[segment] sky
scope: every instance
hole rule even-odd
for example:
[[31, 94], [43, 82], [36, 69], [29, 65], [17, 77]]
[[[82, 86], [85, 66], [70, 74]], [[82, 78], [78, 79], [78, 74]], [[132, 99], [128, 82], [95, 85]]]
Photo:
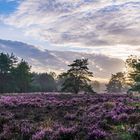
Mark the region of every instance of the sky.
[[99, 55], [104, 55], [111, 58], [116, 58], [124, 60], [130, 55], [136, 55], [140, 56], [140, 0], [0, 0], [0, 39], [13, 40], [20, 41], [34, 45], [37, 49], [42, 50], [48, 49], [49, 50], [70, 51], [92, 53]]

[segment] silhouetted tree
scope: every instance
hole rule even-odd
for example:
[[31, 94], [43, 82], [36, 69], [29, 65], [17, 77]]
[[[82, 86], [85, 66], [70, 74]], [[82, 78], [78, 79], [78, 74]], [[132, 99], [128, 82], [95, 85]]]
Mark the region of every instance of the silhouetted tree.
[[36, 73], [31, 73], [30, 70], [31, 68], [27, 62], [22, 59], [18, 64], [17, 58], [12, 54], [10, 55], [8, 54], [0, 53], [0, 93], [11, 92], [34, 92], [32, 91], [41, 92], [39, 91], [47, 92], [56, 91], [57, 87], [55, 79], [56, 78], [56, 74], [54, 72], [38, 74]]
[[109, 92], [121, 92], [125, 87], [124, 88], [125, 84], [125, 78], [124, 73], [120, 72], [119, 72], [115, 74], [112, 74], [111, 78], [109, 82], [106, 86], [106, 90]]
[[64, 80], [61, 81], [64, 81], [62, 85], [62, 91], [71, 92], [76, 93], [76, 94], [80, 91], [91, 92], [95, 92], [92, 89], [92, 88], [89, 83], [91, 82], [90, 77], [93, 77], [93, 73], [89, 71], [88, 64], [88, 59], [76, 59], [72, 64], [68, 65], [70, 68], [67, 72], [63, 73], [58, 77]]
[[16, 64], [17, 63], [17, 59], [13, 54], [9, 55], [9, 54], [0, 53], [0, 92], [2, 93], [6, 92], [10, 92], [11, 88], [13, 88], [11, 84], [12, 84], [12, 78], [13, 78], [11, 74], [12, 70]]
[[37, 92], [41, 91], [41, 89], [40, 85], [38, 81], [39, 75], [38, 73], [33, 72], [32, 74], [31, 72], [32, 82], [31, 80], [31, 85], [30, 92]]
[[20, 92], [28, 92], [29, 90], [30, 85], [31, 81], [31, 77], [30, 68], [31, 68], [27, 62], [23, 60], [21, 60], [21, 61], [17, 66], [14, 71], [14, 76], [16, 81], [17, 91]]
[[34, 87], [35, 90], [36, 88], [36, 91], [47, 92], [49, 92], [56, 91], [57, 87], [56, 86], [56, 82], [53, 76], [55, 76], [55, 73], [49, 73], [51, 74], [45, 73], [41, 73], [43, 74], [34, 74], [32, 84]]
[[55, 72], [51, 72], [48, 74], [54, 78], [55, 81], [57, 78], [57, 76]]
[[137, 91], [140, 92], [140, 57], [135, 56], [131, 55], [131, 57], [130, 55], [126, 61], [126, 63], [128, 74], [128, 80], [127, 78], [129, 85], [130, 83], [131, 89], [129, 90], [133, 91]]

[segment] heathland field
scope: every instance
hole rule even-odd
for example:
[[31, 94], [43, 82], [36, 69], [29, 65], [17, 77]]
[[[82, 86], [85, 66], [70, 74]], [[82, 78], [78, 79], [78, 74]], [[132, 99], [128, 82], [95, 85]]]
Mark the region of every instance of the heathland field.
[[60, 94], [62, 95], [50, 94], [21, 94], [19, 95], [12, 95], [14, 96], [2, 95], [0, 97], [0, 140], [100, 140], [104, 139], [109, 140], [140, 140], [140, 98], [126, 95], [97, 94], [93, 95], [68, 95]]

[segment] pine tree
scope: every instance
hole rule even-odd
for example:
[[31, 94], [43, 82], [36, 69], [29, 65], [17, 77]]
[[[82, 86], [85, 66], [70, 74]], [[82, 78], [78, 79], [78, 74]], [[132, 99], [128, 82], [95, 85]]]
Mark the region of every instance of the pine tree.
[[2, 93], [7, 92], [11, 92], [11, 90], [13, 87], [12, 82], [13, 78], [12, 75], [12, 71], [17, 62], [17, 58], [12, 54], [11, 55], [2, 53], [0, 53], [0, 92]]
[[25, 92], [29, 91], [29, 89], [31, 81], [31, 77], [30, 68], [31, 68], [27, 62], [23, 60], [21, 60], [21, 61], [17, 66], [14, 71], [14, 76], [16, 83], [16, 87], [18, 92]]
[[62, 91], [71, 92], [76, 93], [76, 94], [80, 91], [91, 92], [95, 92], [92, 89], [91, 85], [89, 83], [91, 82], [90, 77], [93, 77], [93, 73], [89, 71], [88, 64], [88, 59], [76, 59], [72, 64], [68, 65], [70, 68], [67, 72], [61, 74], [59, 77], [63, 79], [64, 81], [62, 85]]

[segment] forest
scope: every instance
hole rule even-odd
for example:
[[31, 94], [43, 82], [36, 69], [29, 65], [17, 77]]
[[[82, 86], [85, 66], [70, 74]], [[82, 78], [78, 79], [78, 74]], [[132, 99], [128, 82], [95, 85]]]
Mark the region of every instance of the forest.
[[[88, 59], [78, 59], [74, 60], [72, 64], [68, 65], [69, 69], [65, 72], [61, 73], [58, 75], [54, 72], [47, 73], [47, 69], [45, 73], [39, 73], [31, 72], [31, 66], [26, 61], [22, 59], [20, 60], [13, 54], [8, 54], [0, 53], [0, 93], [14, 93], [35, 92], [68, 92], [75, 93], [77, 94], [78, 92], [93, 93], [98, 92], [98, 91], [100, 87], [100, 81], [94, 81], [90, 79], [94, 76], [94, 72], [91, 72], [88, 67]], [[126, 65], [126, 71], [124, 72], [117, 72], [116, 74], [112, 74], [110, 79], [108, 83], [106, 84], [106, 88], [105, 92], [111, 93], [124, 92], [132, 92], [130, 91], [140, 92], [140, 58], [136, 56], [130, 55], [132, 56], [129, 56], [125, 63]]]

